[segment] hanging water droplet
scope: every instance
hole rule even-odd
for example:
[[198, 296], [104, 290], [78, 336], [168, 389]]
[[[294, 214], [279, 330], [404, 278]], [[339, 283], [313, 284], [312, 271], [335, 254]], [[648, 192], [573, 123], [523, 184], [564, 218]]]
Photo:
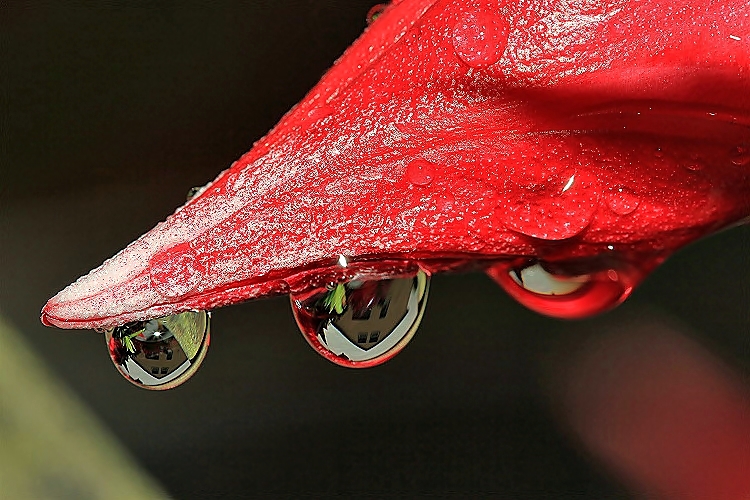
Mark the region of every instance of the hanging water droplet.
[[186, 200], [189, 201], [195, 197], [200, 191], [203, 188], [200, 186], [196, 186], [189, 189], [186, 196]]
[[292, 309], [296, 320], [305, 338], [317, 352], [333, 362], [342, 366], [363, 368], [381, 364], [394, 356], [403, 349], [413, 336], [421, 321], [429, 289], [429, 276], [419, 269], [415, 275], [375, 280], [356, 280], [298, 294], [291, 294]]
[[158, 390], [170, 389], [184, 383], [195, 373], [205, 357], [210, 340], [210, 314], [205, 311], [187, 311], [178, 314], [145, 321], [132, 322], [106, 331], [105, 336], [110, 356], [118, 371], [130, 382], [145, 389]]
[[378, 18], [388, 6], [388, 4], [377, 4], [369, 10], [367, 14], [366, 19], [368, 26], [375, 22]]
[[641, 279], [642, 274], [624, 263], [610, 259], [597, 259], [588, 261], [557, 263], [551, 263], [533, 260], [520, 263], [504, 262], [496, 264], [487, 269], [487, 274], [500, 285], [516, 300], [533, 311], [553, 317], [569, 319], [583, 318], [603, 312], [617, 305], [626, 299]]

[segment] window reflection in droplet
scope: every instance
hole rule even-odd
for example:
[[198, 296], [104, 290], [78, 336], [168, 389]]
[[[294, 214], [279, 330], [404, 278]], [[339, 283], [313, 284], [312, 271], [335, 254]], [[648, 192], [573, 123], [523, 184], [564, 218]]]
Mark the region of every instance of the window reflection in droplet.
[[589, 261], [553, 264], [532, 260], [519, 265], [508, 262], [501, 262], [489, 267], [486, 272], [490, 277], [504, 288], [506, 292], [523, 305], [536, 312], [557, 318], [572, 319], [589, 317], [612, 308], [624, 301], [642, 279], [643, 273], [624, 262], [609, 260], [593, 259]]
[[337, 364], [349, 367], [368, 367], [383, 363], [401, 351], [413, 336], [421, 321], [428, 293], [429, 279], [426, 273], [420, 270], [413, 275], [373, 280], [358, 280], [332, 285], [326, 288], [291, 296], [292, 308], [298, 324], [307, 341], [322, 355]]
[[105, 336], [110, 356], [117, 369], [127, 380], [140, 387], [153, 390], [163, 390], [175, 387], [185, 382], [195, 373], [205, 357], [210, 339], [210, 314], [205, 311], [188, 311], [147, 321], [132, 322], [106, 331]]

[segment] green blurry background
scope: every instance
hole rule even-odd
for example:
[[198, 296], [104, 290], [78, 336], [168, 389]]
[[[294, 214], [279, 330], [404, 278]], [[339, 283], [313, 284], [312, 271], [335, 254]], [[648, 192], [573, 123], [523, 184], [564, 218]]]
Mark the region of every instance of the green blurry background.
[[189, 187], [204, 184], [242, 154], [294, 105], [363, 29], [371, 1], [265, 1], [244, 2], [9, 2], [0, 7], [2, 46], [2, 180], [0, 186], [0, 310], [5, 318], [0, 345], [0, 498], [144, 498], [168, 493], [176, 498], [215, 498], [277, 494], [345, 495], [490, 492], [506, 498], [631, 498], [617, 476], [583, 451], [558, 422], [546, 380], [547, 362], [576, 343], [648, 314], [670, 318], [747, 382], [750, 364], [750, 229], [737, 228], [693, 245], [667, 262], [620, 309], [590, 321], [562, 322], [540, 317], [517, 305], [481, 274], [436, 276], [421, 330], [403, 353], [379, 369], [356, 371], [335, 367], [313, 352], [297, 331], [286, 298], [263, 300], [215, 311], [210, 353], [194, 380], [166, 394], [142, 391], [122, 380], [109, 361], [102, 337], [93, 333], [43, 328], [37, 317], [47, 298], [118, 251], [182, 204]]

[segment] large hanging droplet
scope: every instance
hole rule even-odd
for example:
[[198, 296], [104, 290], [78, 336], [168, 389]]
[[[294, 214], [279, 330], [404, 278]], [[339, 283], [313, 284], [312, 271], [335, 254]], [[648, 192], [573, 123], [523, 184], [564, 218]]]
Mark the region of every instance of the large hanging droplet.
[[386, 2], [381, 4], [377, 4], [372, 7], [368, 12], [366, 16], [366, 21], [368, 26], [375, 22], [380, 15], [384, 12], [388, 5]]
[[305, 338], [317, 352], [333, 362], [342, 366], [362, 368], [381, 364], [394, 356], [403, 349], [413, 336], [421, 321], [427, 298], [429, 286], [429, 276], [419, 269], [415, 275], [375, 280], [356, 280], [298, 294], [291, 295], [292, 308], [297, 322]]
[[500, 285], [516, 300], [533, 311], [557, 318], [572, 319], [588, 317], [611, 309], [625, 300], [642, 278], [643, 274], [634, 268], [620, 261], [605, 259], [592, 260], [564, 263], [551, 263], [533, 260], [520, 263], [497, 263], [486, 270], [487, 274]]
[[195, 373], [205, 357], [210, 340], [210, 314], [205, 311], [188, 311], [178, 314], [145, 321], [132, 322], [106, 331], [105, 335], [110, 356], [117, 369], [127, 380], [140, 387], [152, 390], [161, 390], [170, 389], [184, 383]]

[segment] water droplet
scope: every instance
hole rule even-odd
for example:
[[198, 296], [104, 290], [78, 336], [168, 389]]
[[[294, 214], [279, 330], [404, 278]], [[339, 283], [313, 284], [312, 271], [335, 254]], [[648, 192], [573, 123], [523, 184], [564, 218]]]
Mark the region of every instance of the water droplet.
[[611, 187], [606, 193], [605, 196], [607, 204], [614, 213], [622, 216], [629, 215], [637, 209], [640, 203], [640, 200], [636, 194], [631, 190], [625, 187], [619, 186], [615, 187]]
[[326, 118], [332, 114], [334, 110], [332, 107], [325, 104], [323, 104], [312, 109], [308, 112], [306, 117], [303, 118], [303, 122], [307, 124], [307, 125], [311, 125]]
[[528, 187], [519, 186], [507, 201], [503, 200], [496, 208], [493, 218], [520, 233], [536, 238], [550, 240], [560, 240], [570, 238], [580, 233], [589, 225], [598, 206], [599, 190], [598, 180], [594, 174], [584, 170], [579, 170], [574, 173], [566, 172], [548, 177], [544, 183]]
[[201, 186], [197, 186], [189, 189], [186, 196], [186, 200], [189, 201], [195, 197], [200, 191], [202, 188]]
[[489, 267], [486, 272], [495, 281], [499, 284], [516, 300], [533, 311], [557, 318], [572, 319], [588, 317], [608, 310], [625, 300], [642, 278], [642, 273], [621, 261], [610, 258], [600, 258], [586, 261], [559, 263], [552, 263], [536, 260], [528, 260], [521, 262], [502, 262]]
[[412, 160], [407, 167], [407, 178], [412, 184], [420, 186], [427, 186], [433, 181], [434, 175], [434, 166], [429, 162], [422, 160]]
[[654, 150], [654, 156], [657, 158], [662, 158], [664, 157], [664, 153], [662, 149], [662, 148], [659, 147]]
[[439, 211], [444, 212], [450, 212], [454, 210], [455, 204], [455, 200], [454, 196], [450, 193], [446, 192], [438, 196], [436, 200], [436, 207]]
[[375, 22], [380, 16], [388, 6], [388, 4], [376, 4], [369, 10], [366, 16], [366, 21], [368, 26]]
[[742, 146], [736, 146], [732, 151], [730, 155], [730, 160], [733, 165], [744, 167], [750, 165], [750, 147]]
[[691, 172], [697, 172], [702, 171], [705, 167], [704, 163], [700, 160], [696, 159], [695, 160], [691, 159], [690, 161], [683, 163], [683, 167], [687, 170]]
[[494, 12], [478, 10], [464, 13], [458, 20], [454, 26], [452, 34], [452, 42], [455, 50], [460, 59], [473, 68], [481, 68], [489, 66], [498, 61], [505, 50], [508, 38], [509, 28], [507, 21]]
[[142, 388], [153, 390], [164, 390], [173, 388], [187, 381], [198, 369], [206, 355], [210, 339], [210, 314], [205, 311], [188, 311], [178, 314], [145, 321], [132, 322], [106, 331], [105, 338], [110, 356], [118, 371], [130, 382]]
[[429, 288], [429, 276], [420, 269], [415, 275], [373, 280], [355, 280], [291, 295], [292, 309], [297, 323], [306, 339], [317, 352], [331, 361], [342, 366], [363, 368], [378, 365], [393, 357], [405, 347], [416, 331], [423, 315]]

